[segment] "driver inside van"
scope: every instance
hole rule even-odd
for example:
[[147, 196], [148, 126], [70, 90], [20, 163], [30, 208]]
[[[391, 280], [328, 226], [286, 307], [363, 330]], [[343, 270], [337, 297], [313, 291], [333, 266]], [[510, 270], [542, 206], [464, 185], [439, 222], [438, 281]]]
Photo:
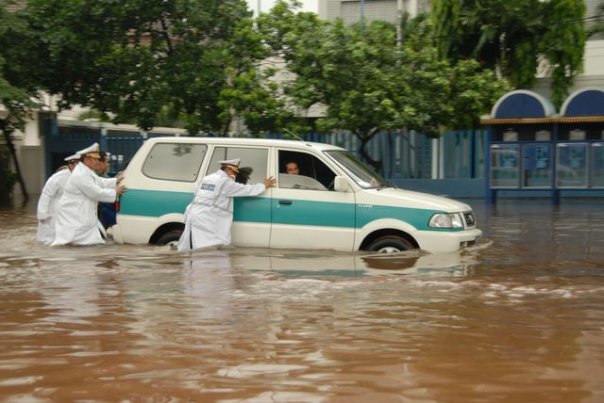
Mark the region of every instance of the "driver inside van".
[[272, 177], [265, 178], [263, 183], [251, 184], [240, 183], [235, 180], [240, 170], [240, 159], [235, 159], [219, 161], [220, 169], [202, 179], [196, 191], [192, 201], [185, 210], [185, 228], [177, 244], [177, 251], [184, 251], [198, 248], [227, 246], [231, 244], [231, 227], [233, 219], [233, 197], [257, 196], [275, 185], [276, 180]]
[[285, 165], [285, 170], [287, 174], [294, 175], [299, 175], [300, 173], [300, 171], [298, 163], [294, 161], [288, 161]]

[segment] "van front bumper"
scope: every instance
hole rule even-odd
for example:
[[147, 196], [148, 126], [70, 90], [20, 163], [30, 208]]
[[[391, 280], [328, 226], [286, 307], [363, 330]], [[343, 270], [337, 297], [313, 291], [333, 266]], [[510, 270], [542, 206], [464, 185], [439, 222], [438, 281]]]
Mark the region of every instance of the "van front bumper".
[[473, 245], [482, 238], [482, 231], [478, 229], [473, 229], [454, 232], [428, 231], [420, 231], [417, 235], [416, 239], [418, 242], [420, 249], [430, 253], [447, 253], [454, 252], [469, 246]]

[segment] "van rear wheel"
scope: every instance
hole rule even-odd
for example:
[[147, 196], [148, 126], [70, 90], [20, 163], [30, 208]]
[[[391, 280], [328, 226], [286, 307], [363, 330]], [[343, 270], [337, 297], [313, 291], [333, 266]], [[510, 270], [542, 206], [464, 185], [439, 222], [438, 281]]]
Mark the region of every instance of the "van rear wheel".
[[182, 234], [183, 230], [181, 229], [173, 229], [169, 231], [168, 231], [160, 236], [155, 242], [156, 245], [176, 245]]
[[408, 240], [399, 236], [391, 235], [387, 235], [378, 238], [370, 243], [367, 249], [369, 251], [383, 253], [394, 253], [409, 250], [415, 249], [414, 245]]

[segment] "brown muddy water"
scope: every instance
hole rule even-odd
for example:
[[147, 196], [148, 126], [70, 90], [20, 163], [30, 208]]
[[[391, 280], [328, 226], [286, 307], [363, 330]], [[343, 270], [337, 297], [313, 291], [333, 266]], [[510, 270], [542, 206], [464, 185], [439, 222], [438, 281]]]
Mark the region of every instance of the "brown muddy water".
[[604, 205], [601, 199], [563, 201], [559, 207], [552, 207], [547, 200], [501, 200], [491, 209], [481, 200], [470, 200], [487, 241], [463, 253], [442, 255], [406, 254], [382, 257], [326, 252], [238, 249], [180, 254], [163, 247], [118, 245], [47, 248], [34, 242], [36, 221], [31, 207], [0, 210], [0, 400], [7, 402], [179, 402], [184, 401], [267, 402], [604, 402]]

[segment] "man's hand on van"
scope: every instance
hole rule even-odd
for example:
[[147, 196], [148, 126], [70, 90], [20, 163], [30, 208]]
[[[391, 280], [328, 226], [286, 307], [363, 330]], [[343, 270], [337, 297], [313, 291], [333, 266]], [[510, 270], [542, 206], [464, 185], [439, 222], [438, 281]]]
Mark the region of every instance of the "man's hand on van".
[[264, 181], [265, 188], [267, 189], [275, 186], [276, 182], [276, 180], [273, 176], [266, 178]]
[[119, 185], [124, 178], [124, 176], [123, 172], [119, 172], [116, 177], [117, 181], [116, 183]]
[[117, 196], [119, 196], [127, 190], [126, 186], [124, 185], [120, 185], [116, 187], [116, 192]]

